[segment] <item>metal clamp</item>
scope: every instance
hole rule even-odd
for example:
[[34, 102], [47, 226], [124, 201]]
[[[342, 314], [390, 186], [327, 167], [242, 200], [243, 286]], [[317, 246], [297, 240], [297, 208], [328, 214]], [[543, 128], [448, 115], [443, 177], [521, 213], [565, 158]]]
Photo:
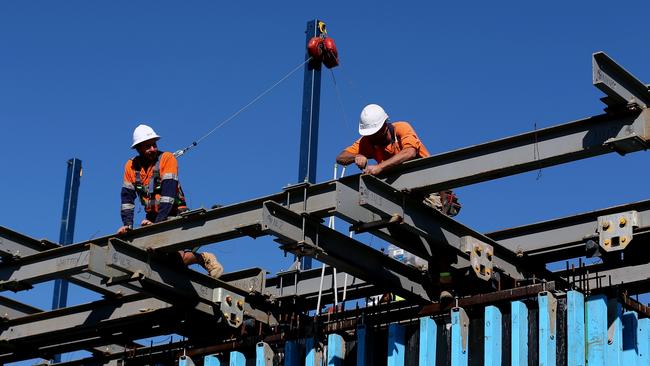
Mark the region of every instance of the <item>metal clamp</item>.
[[633, 238], [633, 229], [639, 226], [638, 212], [634, 211], [629, 211], [627, 212], [602, 216], [598, 217], [598, 226], [597, 231], [599, 234], [599, 246], [608, 252], [622, 250], [624, 250]]
[[473, 270], [479, 279], [486, 281], [490, 280], [492, 276], [494, 268], [493, 258], [494, 252], [493, 247], [490, 245], [470, 236], [463, 236], [460, 241], [461, 251], [462, 251], [470, 256], [470, 263]]
[[243, 318], [243, 313], [245, 304], [245, 300], [243, 296], [237, 294], [222, 288], [215, 289], [213, 294], [214, 298], [213, 301], [219, 305], [219, 308], [225, 321], [232, 327], [238, 327], [242, 324]]

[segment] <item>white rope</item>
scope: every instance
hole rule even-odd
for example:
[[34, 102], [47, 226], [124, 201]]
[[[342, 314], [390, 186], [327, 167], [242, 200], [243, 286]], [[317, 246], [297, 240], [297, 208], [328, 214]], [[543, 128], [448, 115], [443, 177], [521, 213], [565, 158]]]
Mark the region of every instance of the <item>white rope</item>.
[[183, 149], [177, 150], [174, 154], [175, 157], [179, 157], [183, 155], [190, 149], [196, 146], [203, 140], [230, 121], [236, 117], [241, 113], [271, 91], [290, 76], [297, 71], [304, 65], [310, 61], [311, 61], [311, 57], [310, 57], [298, 65], [292, 70], [278, 81], [270, 87], [268, 88], [244, 106], [227, 118], [221, 122], [215, 127], [206, 134]]

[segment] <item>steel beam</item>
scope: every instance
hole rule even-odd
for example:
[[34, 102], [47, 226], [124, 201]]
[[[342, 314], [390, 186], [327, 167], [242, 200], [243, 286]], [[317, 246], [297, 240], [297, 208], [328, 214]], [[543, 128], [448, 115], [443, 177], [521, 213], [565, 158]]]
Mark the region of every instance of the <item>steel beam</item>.
[[593, 84], [608, 96], [602, 100], [611, 108], [625, 107], [631, 104], [635, 104], [639, 107], [646, 108], [650, 105], [650, 93], [647, 86], [642, 83], [607, 55], [603, 52], [597, 52], [592, 55]]
[[600, 115], [485, 143], [404, 163], [388, 172], [381, 178], [398, 190], [411, 190], [434, 192], [481, 182], [613, 152], [629, 152], [645, 150], [650, 136], [650, 110], [625, 112], [617, 115]]
[[89, 266], [89, 271], [106, 278], [111, 282], [137, 282], [147, 294], [175, 304], [184, 305], [189, 305], [209, 315], [222, 317], [229, 326], [238, 327], [243, 322], [243, 312], [246, 292], [238, 288], [221, 281], [213, 279], [199, 273], [186, 268], [175, 268], [164, 262], [162, 258], [152, 253], [148, 253], [127, 243], [114, 238], [106, 247], [90, 245], [90, 255], [92, 259]]
[[341, 233], [326, 227], [313, 218], [306, 215], [300, 215], [273, 202], [269, 201], [264, 204], [264, 210], [262, 227], [264, 231], [278, 237], [283, 249], [299, 255], [308, 255], [361, 279], [374, 284], [383, 289], [391, 291], [400, 296], [419, 302], [427, 302], [433, 300], [427, 291], [430, 286], [420, 271], [392, 259], [369, 247]]
[[[139, 294], [119, 300], [102, 300], [87, 304], [27, 316], [6, 322], [0, 329], [0, 339], [3, 343], [1, 348], [8, 351], [0, 352], [0, 362], [29, 358], [49, 353], [64, 352], [71, 349], [81, 349], [111, 342], [117, 336], [132, 339], [137, 339], [169, 331], [169, 326], [160, 326], [165, 323], [179, 325], [182, 319], [168, 304], [155, 299], [143, 299]], [[129, 326], [130, 330], [127, 335], [123, 333], [123, 328]]]
[[[590, 240], [598, 244], [598, 217], [632, 211], [637, 211], [639, 226], [634, 231], [634, 235], [643, 234], [650, 232], [650, 200], [646, 200], [575, 215], [522, 226], [486, 234], [486, 236], [496, 241], [504, 247], [522, 256], [531, 257], [541, 257], [541, 261], [554, 261], [586, 255], [585, 243]], [[634, 242], [638, 240], [634, 237], [630, 245], [634, 246]]]
[[[479, 252], [484, 258], [483, 262], [489, 263], [484, 273], [477, 273], [477, 276], [491, 277], [492, 265], [514, 278], [523, 278], [521, 272], [517, 267], [518, 260], [512, 252], [503, 249], [498, 243], [483, 235], [465, 226], [451, 218], [427, 206], [420, 201], [412, 199], [389, 185], [372, 176], [361, 176], [359, 184], [359, 204], [373, 211], [385, 218], [397, 215], [400, 219], [402, 225], [415, 234], [425, 238], [428, 243], [434, 243], [439, 246], [450, 246], [464, 255], [471, 258], [467, 244], [469, 242], [481, 243], [485, 249]], [[423, 248], [424, 259], [431, 258], [438, 250], [430, 245]], [[475, 263], [471, 263], [473, 268]]]

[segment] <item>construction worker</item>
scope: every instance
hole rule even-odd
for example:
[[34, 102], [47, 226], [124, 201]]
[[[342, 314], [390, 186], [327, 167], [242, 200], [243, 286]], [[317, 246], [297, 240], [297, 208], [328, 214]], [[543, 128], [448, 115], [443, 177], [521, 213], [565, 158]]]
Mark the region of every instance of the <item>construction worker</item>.
[[[402, 121], [389, 123], [389, 116], [382, 107], [376, 104], [369, 104], [361, 111], [359, 123], [359, 132], [361, 136], [353, 144], [342, 151], [336, 158], [337, 164], [346, 165], [354, 163], [362, 170], [364, 174], [377, 175], [404, 162], [414, 159], [428, 157], [430, 154], [409, 123]], [[424, 203], [449, 216], [455, 216], [461, 208], [455, 196], [451, 191], [431, 193], [423, 198]], [[437, 253], [436, 261], [430, 265], [430, 272], [435, 282], [440, 284], [442, 289], [451, 286], [451, 277], [449, 263], [452, 259], [451, 253], [443, 254]], [[444, 289], [441, 293], [441, 299], [449, 299], [452, 295]], [[373, 165], [368, 163], [368, 159], [374, 159], [377, 163]]]
[[[141, 226], [151, 225], [168, 219], [188, 210], [186, 206], [185, 198], [178, 177], [178, 163], [173, 153], [158, 151], [157, 142], [160, 138], [151, 127], [141, 124], [134, 129], [133, 136], [133, 142], [131, 148], [136, 149], [139, 155], [127, 161], [124, 168], [124, 174], [123, 185], [121, 189], [121, 215], [123, 226], [119, 228], [118, 234], [123, 234], [133, 228], [135, 201], [137, 195], [140, 199], [141, 205], [145, 208], [146, 218], [141, 222]], [[192, 251], [179, 251], [179, 255], [184, 265], [199, 264], [214, 278], [219, 278], [223, 272], [223, 268], [214, 254], [205, 252], [199, 254]]]

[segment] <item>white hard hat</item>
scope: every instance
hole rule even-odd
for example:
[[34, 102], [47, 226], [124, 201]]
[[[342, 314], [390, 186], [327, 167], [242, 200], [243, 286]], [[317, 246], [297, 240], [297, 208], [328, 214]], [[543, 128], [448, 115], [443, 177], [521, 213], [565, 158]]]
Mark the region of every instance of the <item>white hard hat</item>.
[[139, 124], [135, 129], [133, 133], [133, 142], [131, 148], [135, 148], [135, 146], [142, 142], [153, 139], [159, 140], [160, 138], [152, 128], [143, 124]]
[[382, 127], [384, 123], [388, 118], [387, 114], [382, 107], [376, 104], [368, 104], [362, 111], [360, 116], [359, 127], [359, 133], [363, 136], [368, 136], [373, 134], [377, 132]]

